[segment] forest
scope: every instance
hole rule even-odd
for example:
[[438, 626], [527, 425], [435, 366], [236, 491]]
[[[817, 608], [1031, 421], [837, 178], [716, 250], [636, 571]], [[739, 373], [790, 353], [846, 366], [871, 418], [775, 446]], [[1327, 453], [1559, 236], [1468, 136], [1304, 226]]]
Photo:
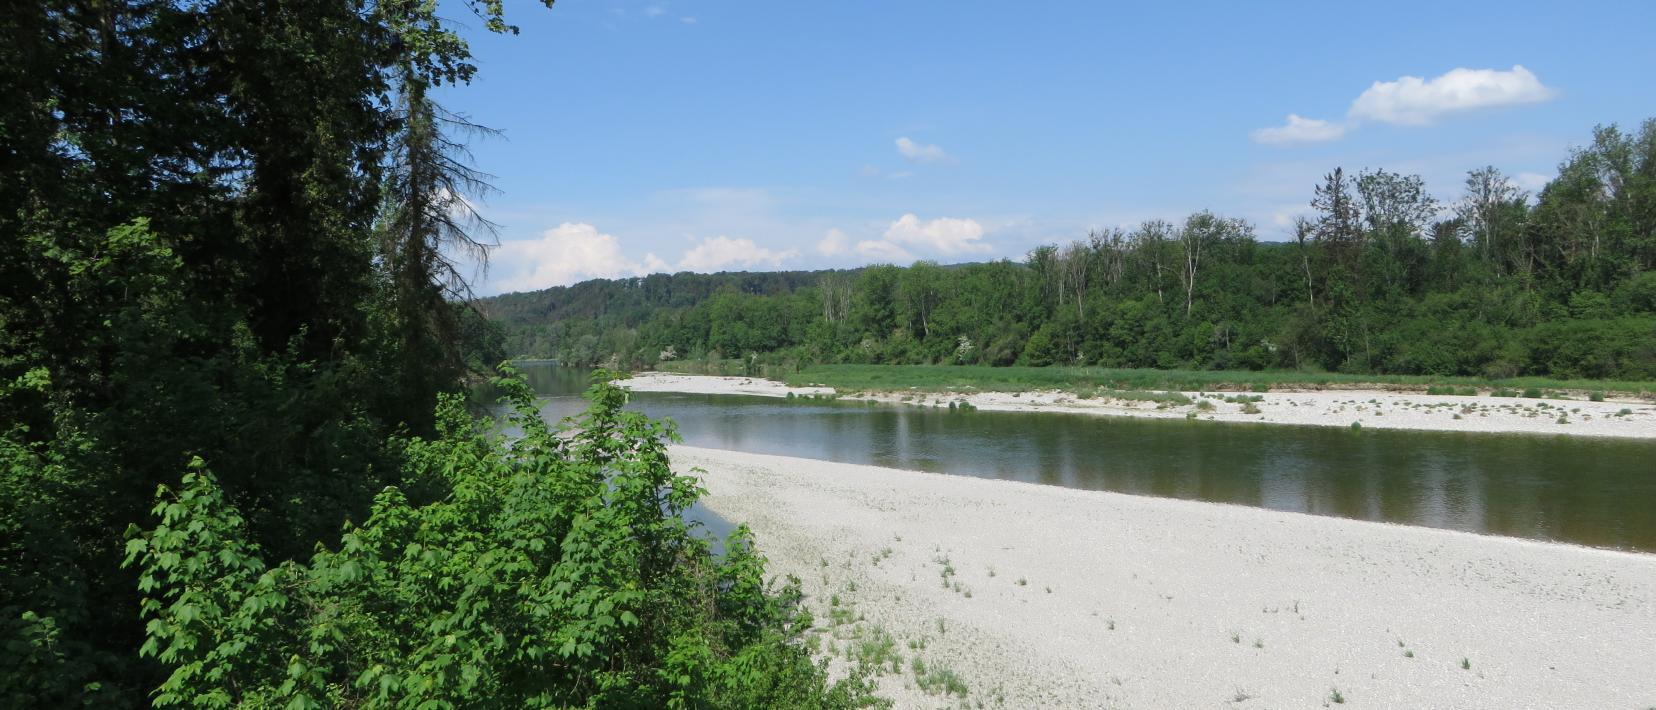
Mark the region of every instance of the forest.
[[1040, 246], [1020, 262], [878, 265], [848, 271], [653, 275], [502, 295], [482, 301], [483, 311], [505, 329], [505, 349], [514, 356], [633, 368], [740, 359], [748, 369], [775, 367], [784, 372], [823, 363], [1053, 365], [1212, 370], [1284, 370], [1368, 374], [1585, 379], [1656, 379], [1656, 119], [1629, 131], [1614, 125], [1597, 127], [1541, 190], [1531, 195], [1492, 166], [1469, 171], [1454, 200], [1438, 201], [1420, 177], [1371, 168], [1352, 174], [1337, 167], [1309, 189], [1308, 214], [1290, 225], [1291, 241], [1262, 241], [1246, 221], [1203, 211], [1177, 221], [1151, 220], [1130, 229], [1097, 229], [1070, 243]]
[[[600, 376], [581, 421], [556, 426], [541, 420], [527, 385], [504, 369], [501, 332], [478, 314], [455, 258], [487, 249], [490, 227], [467, 208], [488, 177], [467, 164], [466, 139], [485, 129], [433, 100], [437, 87], [464, 87], [477, 71], [466, 42], [431, 2], [55, 0], [11, 4], [0, 16], [0, 286], [0, 707], [852, 707], [874, 702], [857, 676], [831, 683], [798, 638], [808, 624], [794, 586], [772, 583], [744, 528], [723, 542], [723, 555], [679, 515], [698, 498], [698, 484], [668, 468], [672, 426], [622, 409], [627, 393]], [[498, 0], [444, 6], [494, 33], [515, 34]], [[491, 377], [504, 395], [506, 421], [480, 417], [467, 386]]]

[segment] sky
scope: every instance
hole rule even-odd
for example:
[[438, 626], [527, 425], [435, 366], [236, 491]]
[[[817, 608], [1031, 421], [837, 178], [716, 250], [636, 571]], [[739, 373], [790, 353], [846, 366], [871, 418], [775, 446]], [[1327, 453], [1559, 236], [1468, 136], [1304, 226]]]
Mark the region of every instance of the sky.
[[659, 272], [836, 268], [929, 259], [944, 263], [1023, 257], [1033, 246], [1082, 238], [1090, 228], [1126, 227], [1206, 209], [1249, 220], [1263, 240], [1283, 239], [1291, 218], [1307, 212], [1313, 185], [1335, 166], [1419, 174], [1440, 200], [1455, 200], [1467, 170], [1493, 164], [1526, 189], [1537, 190], [1598, 123], [1635, 127], [1656, 114], [1656, 2], [1256, 3], [935, 2], [876, 0], [805, 3], [749, 0], [563, 0], [550, 10], [527, 0], [506, 0], [508, 20], [522, 29], [517, 36], [489, 34], [460, 2], [448, 1], [443, 13], [464, 28], [480, 71], [471, 84], [440, 91], [445, 106], [502, 133], [472, 142], [474, 166], [494, 176], [497, 193], [473, 199], [499, 227], [500, 246], [474, 280], [482, 295]]

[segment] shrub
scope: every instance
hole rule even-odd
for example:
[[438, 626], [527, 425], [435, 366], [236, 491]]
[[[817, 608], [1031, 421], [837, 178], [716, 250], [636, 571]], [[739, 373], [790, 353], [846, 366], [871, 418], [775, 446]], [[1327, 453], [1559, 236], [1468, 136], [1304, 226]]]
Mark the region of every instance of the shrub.
[[730, 535], [722, 560], [681, 516], [701, 494], [695, 479], [671, 472], [665, 443], [676, 438], [672, 425], [621, 409], [627, 394], [600, 372], [586, 414], [554, 431], [539, 417], [530, 388], [520, 379], [500, 380], [522, 438], [509, 443], [488, 423], [471, 419], [460, 396], [446, 396], [438, 406], [439, 438], [396, 441], [408, 454], [403, 479], [447, 492], [420, 503], [395, 486], [382, 490], [364, 524], [346, 527], [335, 549], [320, 549], [308, 562], [268, 566], [212, 474], [197, 458], [176, 489], [160, 488], [156, 529], [130, 538], [126, 564], [138, 567], [148, 636], [141, 655], [155, 658], [171, 672], [153, 697], [156, 705], [347, 706], [471, 706], [484, 699], [497, 706], [850, 707], [874, 703], [861, 674], [831, 685], [800, 641], [810, 619], [801, 609], [797, 580], [775, 590], [764, 582], [764, 562], [744, 525]]

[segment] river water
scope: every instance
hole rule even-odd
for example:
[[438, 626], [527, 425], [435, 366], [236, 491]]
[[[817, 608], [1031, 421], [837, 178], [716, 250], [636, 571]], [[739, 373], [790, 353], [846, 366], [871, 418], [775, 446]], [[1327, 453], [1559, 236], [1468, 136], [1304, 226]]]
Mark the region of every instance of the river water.
[[[794, 400], [745, 396], [636, 393], [630, 405], [652, 416], [673, 418], [687, 445], [1090, 489], [1237, 504], [1279, 510], [1564, 542], [1656, 553], [1656, 442], [1529, 435], [1391, 431], [1029, 413], [971, 412], [900, 405]], [[543, 413], [554, 420], [583, 410], [586, 373], [568, 367], [520, 365], [544, 402]]]

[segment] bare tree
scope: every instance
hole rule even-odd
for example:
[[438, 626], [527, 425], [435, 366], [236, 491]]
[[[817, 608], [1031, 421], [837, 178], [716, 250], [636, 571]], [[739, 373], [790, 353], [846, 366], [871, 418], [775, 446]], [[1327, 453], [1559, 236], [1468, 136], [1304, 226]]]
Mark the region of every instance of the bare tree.
[[1097, 261], [1105, 282], [1112, 286], [1119, 283], [1124, 275], [1128, 252], [1128, 242], [1126, 233], [1121, 228], [1109, 228], [1101, 230], [1093, 230], [1089, 232], [1089, 243]]
[[849, 276], [843, 272], [833, 271], [823, 275], [820, 282], [824, 319], [830, 323], [844, 320], [849, 314], [853, 290], [852, 282]]
[[1307, 286], [1308, 305], [1315, 307], [1315, 293], [1311, 262], [1311, 250], [1314, 245], [1314, 235], [1316, 227], [1311, 221], [1302, 216], [1295, 219], [1293, 230], [1298, 249]]
[[1077, 241], [1070, 244], [1064, 249], [1059, 258], [1060, 269], [1064, 290], [1073, 293], [1079, 317], [1084, 319], [1084, 298], [1092, 268], [1092, 254], [1087, 244]]
[[1502, 260], [1500, 237], [1505, 225], [1504, 213], [1516, 204], [1521, 204], [1528, 196], [1495, 167], [1487, 166], [1469, 172], [1465, 185], [1465, 194], [1456, 211], [1465, 228], [1479, 248], [1480, 256], [1495, 266], [1497, 274], [1501, 272]]
[[1191, 314], [1194, 289], [1197, 282], [1203, 256], [1216, 245], [1251, 235], [1252, 229], [1247, 223], [1239, 219], [1221, 218], [1208, 211], [1202, 211], [1190, 216], [1176, 234], [1180, 255], [1180, 269], [1178, 275], [1186, 295], [1186, 317]]
[[1171, 224], [1162, 220], [1150, 220], [1143, 223], [1131, 236], [1133, 251], [1152, 280], [1159, 302], [1164, 302], [1165, 273], [1169, 270], [1167, 245], [1174, 230]]

